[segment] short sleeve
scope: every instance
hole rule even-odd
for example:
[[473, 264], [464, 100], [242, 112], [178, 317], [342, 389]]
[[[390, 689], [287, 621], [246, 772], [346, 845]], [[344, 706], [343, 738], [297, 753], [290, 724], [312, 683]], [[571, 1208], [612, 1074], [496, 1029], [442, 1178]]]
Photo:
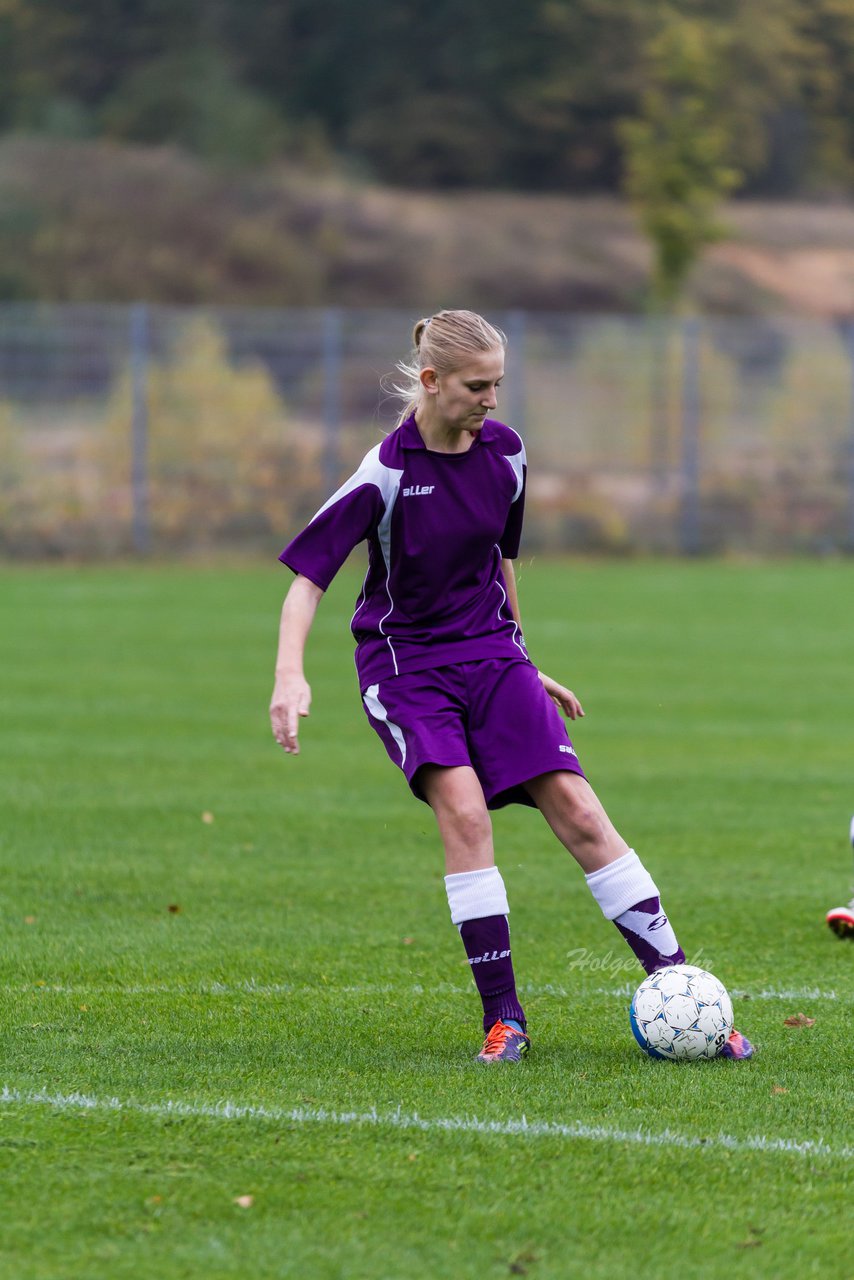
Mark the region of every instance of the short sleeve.
[[517, 558], [520, 546], [524, 515], [527, 474], [526, 454], [521, 439], [516, 435], [519, 445], [519, 452], [505, 456], [513, 471], [516, 478], [516, 491], [512, 502], [503, 533], [498, 543], [502, 558], [513, 559]]
[[325, 591], [353, 549], [375, 529], [383, 514], [384, 504], [381, 492], [375, 484], [362, 482], [357, 472], [320, 510], [305, 529], [292, 540], [278, 558], [295, 573], [303, 575]]

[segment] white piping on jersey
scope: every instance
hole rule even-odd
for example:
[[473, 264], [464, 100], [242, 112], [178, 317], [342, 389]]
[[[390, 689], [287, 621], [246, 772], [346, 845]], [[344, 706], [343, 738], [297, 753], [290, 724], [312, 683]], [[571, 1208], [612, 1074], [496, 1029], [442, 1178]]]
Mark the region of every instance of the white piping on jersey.
[[394, 667], [395, 676], [399, 674], [397, 661], [391, 636], [386, 634], [383, 625], [393, 612], [394, 604], [390, 588], [391, 562], [391, 519], [403, 472], [386, 468], [389, 473], [396, 478], [393, 483], [393, 488], [387, 501], [386, 510], [377, 530], [377, 535], [386, 565], [386, 589], [389, 601], [389, 608], [387, 612], [379, 622], [378, 627], [381, 634], [385, 635]]
[[[528, 656], [520, 629], [511, 609], [510, 610], [514, 628], [511, 639], [514, 644], [527, 659]], [[501, 622], [505, 621], [501, 616], [501, 610], [505, 603], [509, 605], [507, 595], [499, 580], [496, 578], [495, 583], [501, 594], [502, 598], [497, 612], [497, 616]], [[499, 566], [500, 568], [501, 552], [499, 545], [495, 543], [495, 548], [498, 552], [499, 556]]]
[[[523, 441], [514, 430], [513, 433], [519, 441], [519, 452], [512, 455], [503, 454], [513, 471], [516, 479], [516, 490], [513, 497], [512, 502], [517, 501], [521, 494], [524, 483], [524, 468], [526, 464], [526, 455]], [[507, 429], [512, 431], [512, 427]]]
[[[512, 500], [513, 504], [520, 498], [524, 485], [524, 468], [526, 464], [526, 456], [524, 444], [520, 436], [511, 428], [506, 428], [514, 434], [519, 442], [519, 451], [514, 455], [502, 454], [513, 470], [516, 482], [516, 489]], [[513, 618], [514, 630], [511, 638], [513, 642], [523, 655], [528, 658], [521, 632], [514, 616]], [[502, 598], [498, 611], [498, 617], [501, 618], [501, 610], [508, 601], [507, 595], [497, 579], [496, 584], [501, 592]], [[496, 543], [496, 547], [501, 560], [501, 550]], [[510, 612], [512, 617], [512, 608]]]
[[[358, 469], [323, 505], [312, 519], [315, 519], [332, 505], [363, 484], [372, 484], [379, 490], [385, 506], [384, 514], [377, 528], [377, 535], [386, 568], [385, 585], [390, 607], [378, 623], [378, 630], [386, 639], [392, 660], [395, 675], [400, 674], [392, 638], [385, 630], [383, 625], [392, 614], [395, 606], [390, 588], [391, 564], [391, 519], [404, 471], [387, 466], [378, 459], [381, 445], [377, 445], [365, 455]], [[512, 455], [502, 454], [512, 469], [516, 482], [516, 487], [512, 502], [518, 501], [524, 486], [525, 448], [521, 437], [513, 431], [519, 443], [519, 451]], [[350, 622], [351, 631], [358, 613], [366, 601], [365, 587], [370, 571], [370, 566], [362, 585], [362, 590]], [[527, 655], [520, 629], [514, 618], [513, 642], [523, 655]], [[507, 595], [497, 582], [502, 598], [498, 611], [499, 620], [503, 606], [507, 601]]]
[[369, 565], [362, 583], [360, 594], [357, 600], [355, 609], [350, 621], [350, 629], [352, 633], [357, 614], [366, 601], [366, 592], [365, 590], [368, 577], [370, 573], [370, 552], [369, 555]]
[[[385, 509], [377, 531], [386, 567], [386, 587], [390, 608], [379, 623], [380, 634], [386, 635], [396, 674], [398, 674], [398, 667], [391, 639], [384, 631], [383, 624], [393, 611], [394, 605], [390, 590], [391, 559], [390, 554], [390, 528], [391, 516], [404, 471], [388, 467], [379, 460], [380, 443], [366, 454], [358, 468], [323, 505], [316, 513], [312, 521], [337, 502], [363, 485], [370, 484], [379, 489]], [[364, 590], [368, 574], [366, 574], [362, 587], [362, 591], [351, 620], [351, 630], [358, 613], [366, 599]]]
[[387, 710], [378, 698], [379, 684], [373, 684], [367, 688], [363, 696], [363, 700], [370, 715], [375, 719], [386, 724], [401, 753], [401, 769], [406, 764], [406, 745], [402, 730], [398, 725], [389, 720]]

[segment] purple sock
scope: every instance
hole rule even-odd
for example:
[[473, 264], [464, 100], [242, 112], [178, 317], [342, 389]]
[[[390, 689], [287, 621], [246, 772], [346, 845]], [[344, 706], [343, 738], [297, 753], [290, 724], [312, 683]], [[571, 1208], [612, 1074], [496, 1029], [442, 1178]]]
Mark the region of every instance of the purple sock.
[[647, 974], [666, 966], [685, 962], [685, 956], [678, 944], [675, 934], [666, 914], [661, 907], [660, 899], [657, 895], [640, 901], [615, 919], [614, 923], [628, 943]]
[[495, 915], [463, 922], [459, 928], [477, 988], [482, 1000], [484, 1012], [484, 1029], [487, 1033], [497, 1020], [513, 1019], [525, 1027], [525, 1015], [517, 997], [510, 949], [509, 924], [506, 916]]

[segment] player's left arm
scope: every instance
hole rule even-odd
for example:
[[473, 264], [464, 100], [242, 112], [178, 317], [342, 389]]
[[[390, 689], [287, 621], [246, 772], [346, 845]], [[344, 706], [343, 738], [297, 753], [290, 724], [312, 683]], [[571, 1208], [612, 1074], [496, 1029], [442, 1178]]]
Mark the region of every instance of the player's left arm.
[[[571, 690], [539, 671], [540, 681], [555, 704], [571, 720], [584, 716], [584, 710], [578, 698]], [[501, 565], [507, 591], [508, 600], [514, 618], [521, 631], [522, 626], [514, 564], [512, 559], [502, 558]]]

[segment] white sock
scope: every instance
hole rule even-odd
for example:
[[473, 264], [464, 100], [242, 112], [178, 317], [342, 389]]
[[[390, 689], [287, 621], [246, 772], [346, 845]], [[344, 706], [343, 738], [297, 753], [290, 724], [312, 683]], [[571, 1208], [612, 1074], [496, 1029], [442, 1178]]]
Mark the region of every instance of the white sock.
[[[615, 923], [648, 973], [666, 963], [680, 963], [685, 960], [674, 931], [661, 905], [657, 886], [632, 849], [617, 861], [585, 877], [605, 916]], [[651, 901], [652, 908], [641, 911], [635, 909], [639, 904]]]
[[509, 916], [509, 907], [504, 882], [497, 867], [493, 866], [488, 868], [445, 876], [445, 885], [453, 924], [459, 925], [467, 921], [496, 915]]
[[614, 920], [639, 902], [658, 895], [659, 891], [648, 871], [644, 867], [635, 851], [631, 849], [625, 854], [605, 867], [585, 875], [586, 882], [606, 919]]

